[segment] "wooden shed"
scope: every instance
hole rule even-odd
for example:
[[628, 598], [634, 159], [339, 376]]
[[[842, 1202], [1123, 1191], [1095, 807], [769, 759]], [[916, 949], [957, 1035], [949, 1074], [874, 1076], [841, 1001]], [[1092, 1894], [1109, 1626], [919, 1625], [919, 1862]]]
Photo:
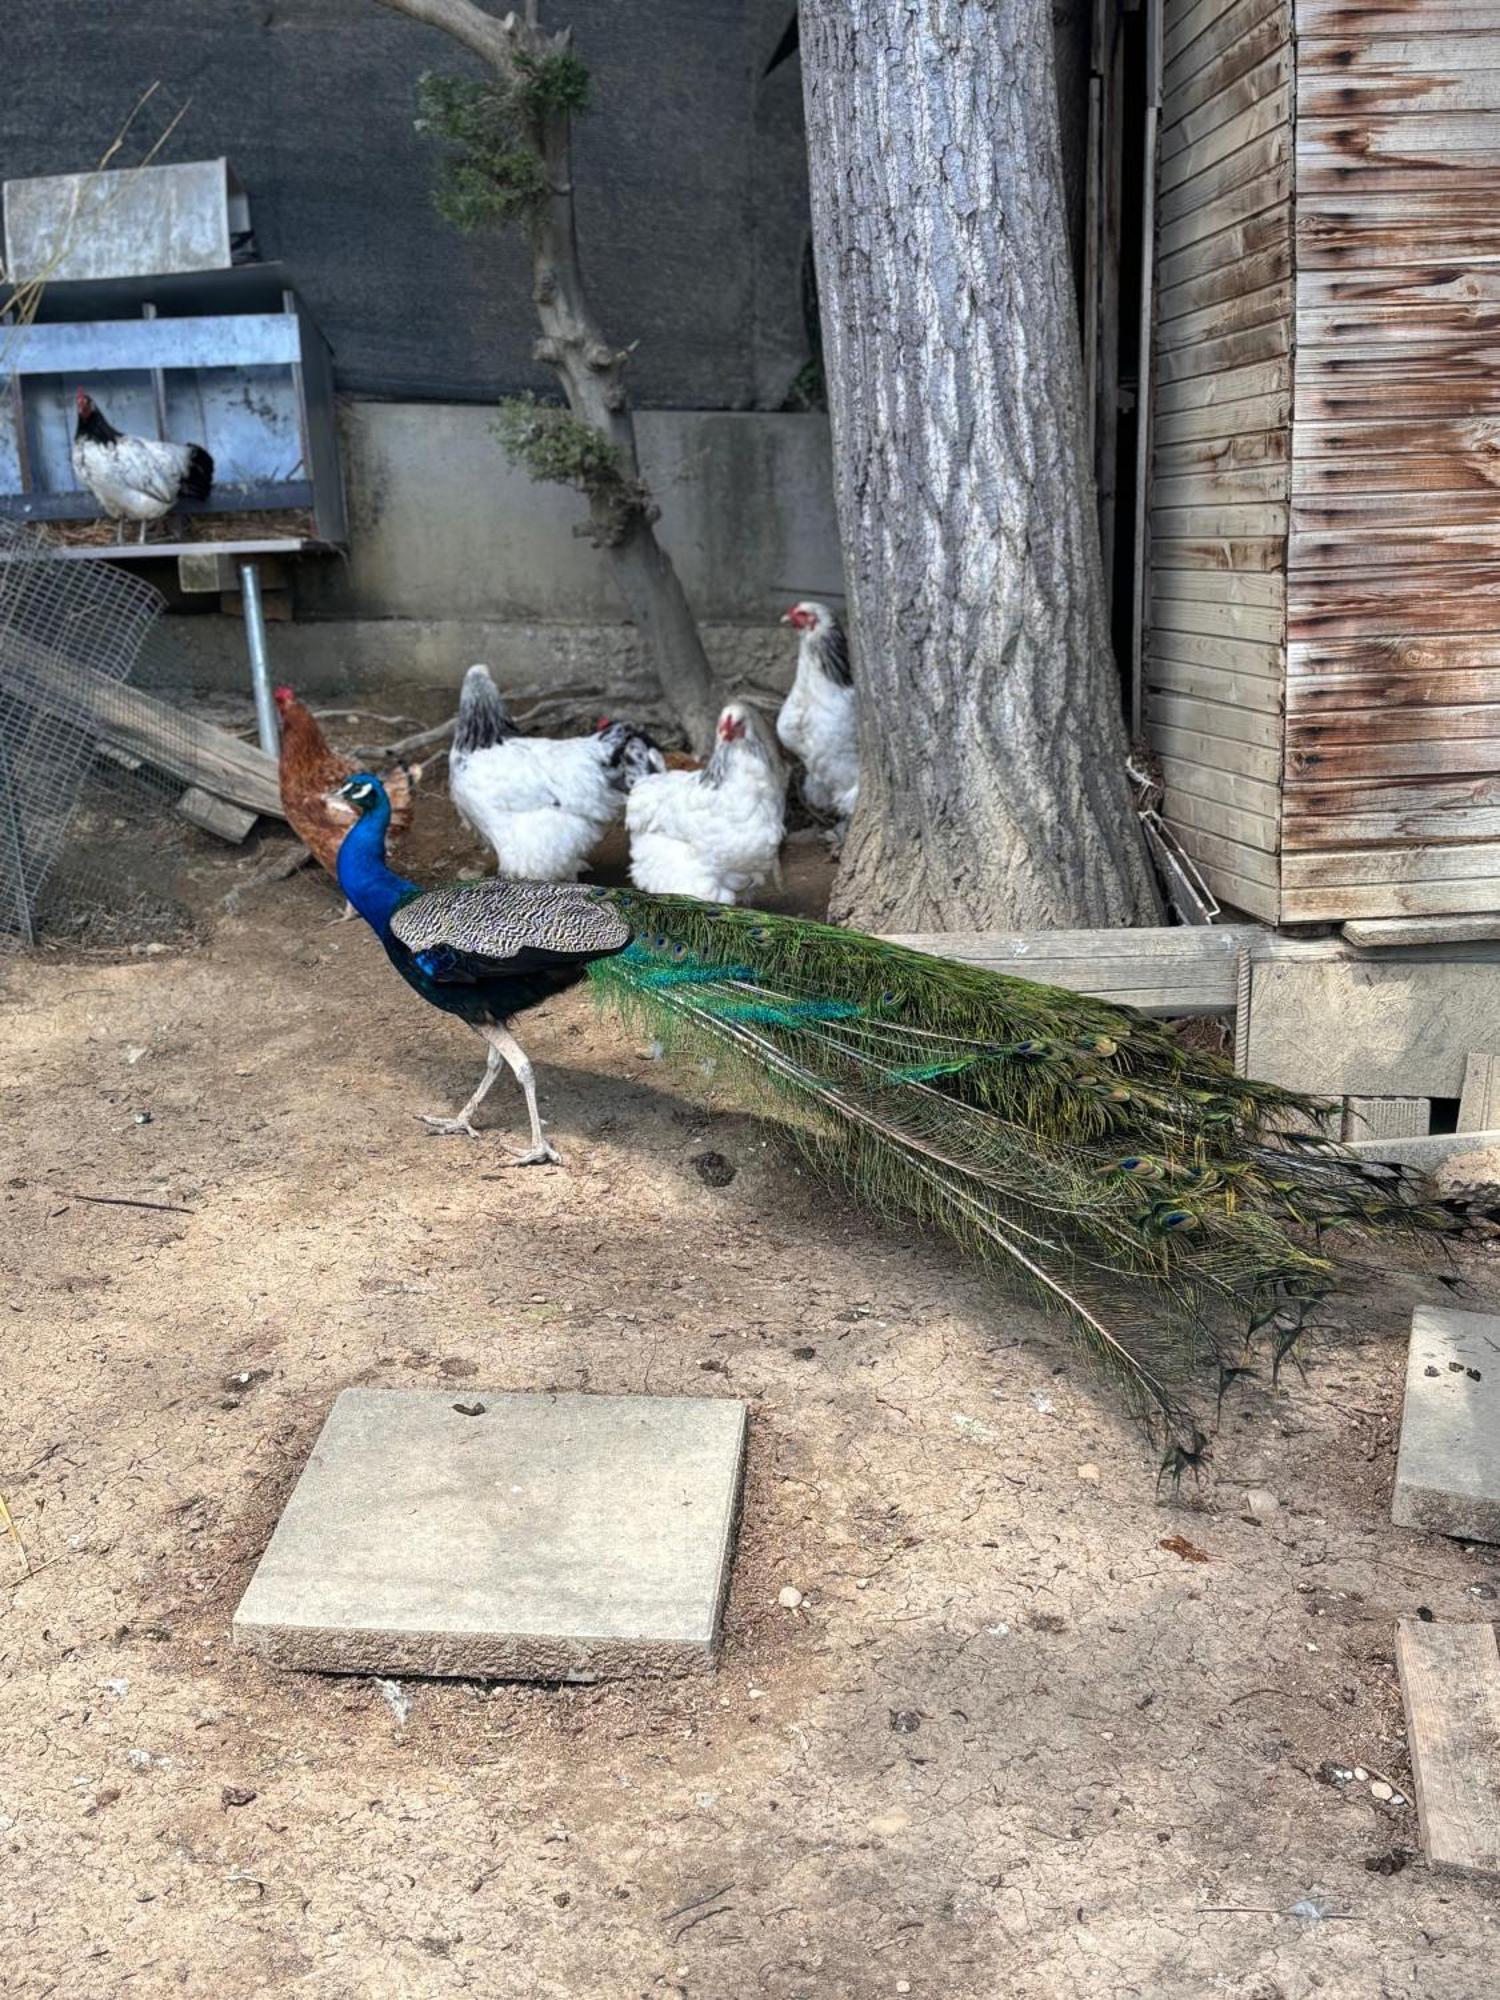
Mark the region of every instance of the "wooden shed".
[[1500, 0], [1162, 0], [1154, 62], [1147, 65], [1157, 155], [1145, 309], [1151, 336], [1142, 464], [1149, 464], [1138, 674], [1142, 726], [1166, 773], [1166, 815], [1221, 900], [1275, 924], [1500, 912]]

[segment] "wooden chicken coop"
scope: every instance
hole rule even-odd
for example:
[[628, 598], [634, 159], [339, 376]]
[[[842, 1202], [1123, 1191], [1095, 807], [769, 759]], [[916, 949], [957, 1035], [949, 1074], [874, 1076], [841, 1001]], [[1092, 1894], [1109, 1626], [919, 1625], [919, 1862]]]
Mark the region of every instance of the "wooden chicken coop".
[[1273, 924], [1500, 914], [1500, 0], [1163, 0], [1145, 65], [1147, 113], [1142, 386], [1137, 696], [1141, 726], [1163, 769], [1167, 819], [1221, 901]]

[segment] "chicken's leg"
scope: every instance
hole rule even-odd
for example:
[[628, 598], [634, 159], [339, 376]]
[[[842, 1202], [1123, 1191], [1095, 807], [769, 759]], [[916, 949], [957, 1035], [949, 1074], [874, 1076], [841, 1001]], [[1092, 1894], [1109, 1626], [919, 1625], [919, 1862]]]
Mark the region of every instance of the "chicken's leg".
[[[495, 1082], [503, 1052], [491, 1042], [485, 1072], [479, 1084], [456, 1116], [448, 1117], [432, 1114], [418, 1114], [421, 1120], [439, 1136], [467, 1136], [475, 1139], [480, 1136], [472, 1124], [471, 1117]], [[488, 1041], [491, 1031], [483, 1030]]]
[[552, 1163], [561, 1164], [561, 1157], [544, 1137], [539, 1112], [532, 1065], [521, 1046], [504, 1026], [487, 1026], [482, 1031], [491, 1048], [491, 1062], [501, 1058], [509, 1065], [524, 1093], [531, 1126], [531, 1145], [527, 1151], [512, 1155], [512, 1164], [519, 1166]]

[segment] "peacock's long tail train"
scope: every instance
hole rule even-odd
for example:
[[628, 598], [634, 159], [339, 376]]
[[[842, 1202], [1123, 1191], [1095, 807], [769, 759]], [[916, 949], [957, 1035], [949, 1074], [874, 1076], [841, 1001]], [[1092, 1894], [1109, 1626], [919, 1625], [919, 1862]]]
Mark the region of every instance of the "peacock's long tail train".
[[812, 1162], [888, 1213], [941, 1230], [1063, 1311], [1093, 1357], [1119, 1382], [1135, 1412], [1164, 1431], [1170, 1461], [1191, 1462], [1204, 1444], [1190, 1398], [1207, 1365], [1228, 1380], [1261, 1333], [1279, 1364], [1315, 1304], [1336, 1287], [1339, 1267], [1321, 1249], [1323, 1231], [1451, 1233], [1463, 1225], [1410, 1170], [1353, 1156], [1315, 1136], [1327, 1103], [1235, 1075], [1222, 1060], [1188, 1049], [1165, 1024], [1093, 998], [940, 960], [824, 924], [613, 889], [592, 891], [622, 909], [636, 935], [627, 951], [589, 967], [597, 990], [666, 1045], [712, 1055], [776, 1098], [776, 1117]]

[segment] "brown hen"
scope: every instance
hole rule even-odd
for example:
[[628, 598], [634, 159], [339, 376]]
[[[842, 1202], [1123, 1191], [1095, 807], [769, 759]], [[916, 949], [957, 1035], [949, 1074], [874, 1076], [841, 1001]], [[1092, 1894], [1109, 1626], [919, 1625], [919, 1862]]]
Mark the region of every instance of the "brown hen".
[[[337, 853], [355, 817], [350, 807], [330, 794], [361, 767], [332, 749], [316, 719], [289, 687], [281, 686], [273, 692], [281, 723], [279, 782], [283, 809], [289, 825], [327, 872], [336, 877]], [[381, 776], [391, 805], [391, 833], [398, 837], [410, 830], [416, 769], [395, 764]]]

